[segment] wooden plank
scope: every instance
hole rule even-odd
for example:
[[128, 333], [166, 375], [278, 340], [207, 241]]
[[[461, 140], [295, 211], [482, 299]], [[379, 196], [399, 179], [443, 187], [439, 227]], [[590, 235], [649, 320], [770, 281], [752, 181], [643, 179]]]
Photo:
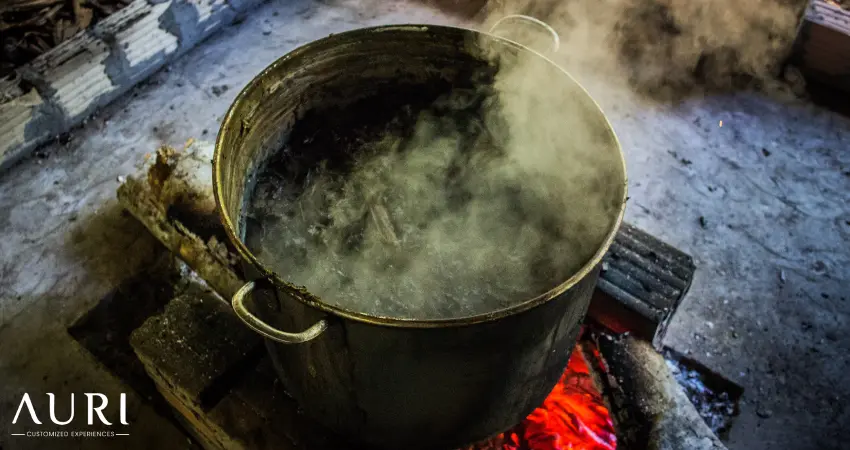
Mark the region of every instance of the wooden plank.
[[[188, 148], [178, 156], [167, 149], [160, 149], [150, 165], [145, 167], [137, 176], [128, 178], [118, 189], [118, 198], [121, 205], [143, 224], [165, 246], [184, 261], [217, 292], [228, 299], [240, 288], [243, 283], [236, 256], [230, 253], [220, 234], [210, 233], [203, 238], [183, 225], [190, 222], [177, 220], [172, 216], [202, 216], [206, 214], [215, 214], [215, 205], [211, 195], [212, 187], [211, 172], [202, 170], [209, 165], [211, 148], [207, 145]], [[204, 223], [203, 218], [197, 218], [194, 223]], [[189, 206], [186, 199], [193, 199]]]
[[43, 8], [63, 2], [64, 0], [3, 0], [0, 4], [0, 13], [25, 11], [30, 10]]

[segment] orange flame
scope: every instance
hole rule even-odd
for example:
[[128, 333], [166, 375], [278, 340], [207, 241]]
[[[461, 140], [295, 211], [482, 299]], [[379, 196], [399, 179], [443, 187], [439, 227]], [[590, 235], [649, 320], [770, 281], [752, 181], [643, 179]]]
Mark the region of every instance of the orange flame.
[[616, 450], [616, 438], [612, 420], [600, 394], [594, 384], [580, 349], [576, 346], [563, 376], [541, 406], [536, 409], [522, 422], [514, 428], [487, 441], [470, 447], [469, 450]]

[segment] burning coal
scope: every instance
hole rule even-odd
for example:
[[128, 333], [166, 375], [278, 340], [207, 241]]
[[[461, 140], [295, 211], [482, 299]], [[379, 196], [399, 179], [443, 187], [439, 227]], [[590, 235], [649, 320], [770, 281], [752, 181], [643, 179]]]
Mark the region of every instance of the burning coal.
[[470, 447], [466, 450], [613, 450], [618, 446], [612, 420], [601, 395], [594, 385], [592, 378], [579, 346], [575, 347], [568, 366], [560, 380], [543, 404], [513, 429], [490, 440]]

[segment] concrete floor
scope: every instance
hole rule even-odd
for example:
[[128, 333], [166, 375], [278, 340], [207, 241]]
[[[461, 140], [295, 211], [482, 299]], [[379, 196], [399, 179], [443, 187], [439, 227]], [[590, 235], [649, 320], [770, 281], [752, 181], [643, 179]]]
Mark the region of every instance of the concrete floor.
[[[626, 151], [630, 182], [628, 220], [692, 254], [698, 265], [696, 278], [666, 337], [666, 344], [699, 360], [746, 387], [745, 404], [729, 440], [730, 449], [839, 449], [850, 440], [850, 385], [844, 380], [850, 366], [850, 337], [841, 331], [850, 327], [850, 201], [850, 151], [850, 120], [796, 100], [783, 102], [750, 93], [693, 99], [674, 107], [658, 105], [630, 94], [622, 85], [592, 73], [575, 73], [609, 115]], [[129, 440], [43, 440], [12, 437], [12, 417], [24, 391], [43, 398], [46, 391], [67, 397], [71, 392], [128, 392], [65, 332], [66, 327], [121, 281], [152, 260], [156, 244], [134, 220], [121, 214], [114, 196], [119, 176], [130, 174], [144, 155], [163, 143], [180, 145], [189, 138], [212, 139], [222, 115], [240, 88], [270, 62], [301, 44], [335, 32], [370, 24], [411, 22], [456, 23], [454, 19], [425, 7], [389, 1], [375, 9], [355, 0], [327, 3], [281, 0], [263, 6], [244, 22], [222, 32], [97, 115], [65, 142], [53, 143], [0, 177], [0, 324], [0, 446], [4, 448], [181, 448], [190, 445], [177, 429], [157, 416], [143, 400], [130, 393]]]

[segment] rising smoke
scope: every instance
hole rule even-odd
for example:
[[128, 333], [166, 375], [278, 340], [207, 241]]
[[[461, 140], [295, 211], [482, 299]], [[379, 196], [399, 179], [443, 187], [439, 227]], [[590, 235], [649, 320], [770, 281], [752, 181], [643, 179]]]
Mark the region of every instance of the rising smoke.
[[[476, 76], [487, 81], [473, 86], [454, 87], [423, 107], [415, 106], [418, 87], [412, 93], [400, 88], [388, 97], [409, 98], [385, 124], [370, 129], [369, 118], [388, 107], [369, 98], [347, 108], [344, 114], [363, 120], [342, 130], [332, 124], [292, 134], [290, 147], [261, 174], [249, 209], [246, 242], [255, 254], [282, 277], [304, 287], [328, 303], [372, 315], [418, 319], [443, 319], [485, 314], [512, 306], [542, 294], [571, 277], [599, 251], [620, 213], [625, 187], [622, 159], [609, 126], [591, 99], [557, 67], [533, 54], [495, 52], [482, 57], [500, 64], [495, 76], [485, 62]], [[287, 171], [296, 164], [287, 155], [329, 146], [345, 146], [354, 141], [360, 153], [345, 167], [331, 161], [310, 167], [307, 175]]]
[[545, 21], [558, 30], [563, 40], [562, 51], [555, 58], [572, 72], [608, 77], [613, 82], [626, 81], [633, 90], [660, 100], [676, 100], [695, 93], [753, 88], [773, 91], [787, 89], [779, 82], [807, 0], [704, 0], [490, 0], [483, 4], [475, 20], [487, 26], [507, 14], [527, 14]]
[[[286, 155], [357, 140], [358, 156], [347, 165], [321, 164], [293, 172], [268, 170], [260, 178], [249, 212], [246, 242], [258, 257], [284, 278], [305, 287], [326, 302], [367, 314], [415, 319], [455, 318], [487, 313], [506, 308], [539, 295], [575, 274], [599, 249], [619, 214], [625, 182], [619, 151], [604, 119], [589, 98], [555, 67], [536, 56], [522, 56], [507, 65], [499, 52], [487, 57], [502, 64], [491, 83], [444, 92], [437, 101], [423, 108], [402, 105], [382, 126], [356, 136], [322, 141], [322, 136], [338, 132], [330, 126], [292, 137], [304, 148], [283, 150], [279, 162], [286, 167], [297, 165]], [[572, 71], [627, 82], [637, 91], [664, 99], [678, 98], [705, 89], [724, 89], [765, 85], [774, 79], [795, 33], [800, 4], [771, 1], [602, 0], [546, 1], [489, 1], [477, 16], [484, 29], [506, 14], [528, 14], [544, 20], [561, 32], [561, 51], [549, 56]], [[551, 37], [536, 28], [501, 28], [501, 34], [544, 52]], [[366, 119], [387, 108], [378, 103], [347, 114]]]

